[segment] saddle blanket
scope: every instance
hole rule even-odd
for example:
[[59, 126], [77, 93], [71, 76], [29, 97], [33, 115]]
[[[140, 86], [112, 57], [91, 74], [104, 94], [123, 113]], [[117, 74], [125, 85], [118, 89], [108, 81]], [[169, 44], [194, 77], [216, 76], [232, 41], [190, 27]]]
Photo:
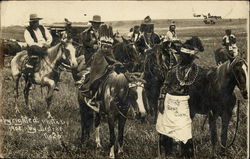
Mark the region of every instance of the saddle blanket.
[[168, 94], [167, 93], [164, 103], [164, 110], [163, 114], [159, 113], [158, 116], [156, 125], [156, 129], [160, 134], [167, 135], [167, 136], [172, 138], [176, 141], [181, 141], [185, 144], [188, 140], [192, 138], [192, 129], [191, 125], [192, 121], [191, 121], [189, 108], [188, 103], [189, 96], [176, 96]]

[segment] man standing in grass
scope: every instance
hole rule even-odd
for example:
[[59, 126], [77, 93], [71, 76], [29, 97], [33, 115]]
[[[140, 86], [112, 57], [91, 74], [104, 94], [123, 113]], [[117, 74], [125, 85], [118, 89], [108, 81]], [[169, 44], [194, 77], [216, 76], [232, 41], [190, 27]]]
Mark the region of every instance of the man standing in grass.
[[197, 65], [193, 62], [196, 57], [198, 51], [195, 47], [191, 45], [185, 44], [180, 50], [180, 57], [178, 58], [177, 65], [173, 67], [167, 72], [165, 76], [165, 80], [160, 92], [159, 105], [159, 112], [156, 125], [156, 129], [159, 134], [159, 140], [158, 159], [165, 159], [166, 155], [172, 155], [173, 152], [175, 157], [183, 157], [192, 158], [194, 155], [192, 135], [192, 126], [191, 128], [192, 121], [190, 117], [190, 113], [188, 101], [190, 97], [189, 96], [189, 88], [195, 81], [197, 77], [199, 70]]

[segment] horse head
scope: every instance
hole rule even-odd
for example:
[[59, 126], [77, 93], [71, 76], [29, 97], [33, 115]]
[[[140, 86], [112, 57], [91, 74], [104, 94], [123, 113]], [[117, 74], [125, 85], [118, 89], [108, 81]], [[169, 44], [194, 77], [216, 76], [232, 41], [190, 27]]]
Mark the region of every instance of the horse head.
[[62, 60], [64, 64], [69, 65], [71, 69], [76, 68], [78, 64], [76, 58], [76, 50], [73, 45], [72, 42], [73, 41], [68, 39], [64, 41], [63, 39], [60, 44], [62, 51]]
[[118, 43], [113, 46], [113, 53], [116, 59], [124, 64], [126, 68], [127, 69], [131, 72], [135, 71], [139, 64], [139, 57], [137, 53], [136, 49], [133, 43], [126, 39], [122, 37], [123, 41]]
[[247, 81], [248, 75], [248, 70], [247, 72], [248, 68], [247, 64], [244, 59], [240, 58], [241, 57], [237, 57], [230, 63], [230, 67], [236, 82], [236, 84], [240, 90], [242, 95], [245, 98], [243, 99], [247, 99], [248, 98], [248, 94], [247, 90], [248, 86], [247, 84], [248, 80]]
[[133, 74], [129, 77], [133, 78], [129, 80], [133, 82], [130, 82], [129, 85], [129, 92], [128, 96], [129, 102], [130, 103], [132, 107], [135, 112], [136, 116], [143, 118], [146, 116], [146, 111], [145, 106], [146, 104], [144, 98], [145, 100], [144, 84], [147, 82], [145, 81], [141, 78], [142, 74], [140, 73], [130, 73]]

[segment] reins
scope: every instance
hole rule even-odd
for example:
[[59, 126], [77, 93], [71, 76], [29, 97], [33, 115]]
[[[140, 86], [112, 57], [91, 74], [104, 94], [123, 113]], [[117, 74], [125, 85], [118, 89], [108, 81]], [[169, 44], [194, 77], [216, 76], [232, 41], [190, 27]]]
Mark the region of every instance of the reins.
[[238, 132], [239, 118], [239, 111], [240, 103], [239, 105], [240, 101], [241, 100], [237, 100], [237, 113], [236, 126], [234, 136], [232, 140], [228, 146], [224, 146], [220, 143], [222, 142], [219, 142], [221, 147], [225, 149], [231, 147], [233, 144], [236, 138], [237, 132]]

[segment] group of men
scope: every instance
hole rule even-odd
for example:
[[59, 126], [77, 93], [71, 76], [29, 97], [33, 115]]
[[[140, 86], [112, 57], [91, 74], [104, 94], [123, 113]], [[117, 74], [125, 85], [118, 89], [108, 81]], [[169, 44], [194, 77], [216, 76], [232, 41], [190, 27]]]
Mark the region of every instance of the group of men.
[[[181, 146], [186, 157], [193, 157], [193, 145], [190, 125], [191, 121], [188, 108], [188, 86], [196, 79], [190, 79], [190, 82], [185, 78], [191, 74], [197, 74], [197, 69], [194, 63], [195, 56], [198, 52], [197, 49], [189, 46], [183, 46], [180, 53], [181, 58], [177, 59], [178, 66], [171, 69], [167, 75], [166, 80], [164, 83], [159, 100], [159, 108], [160, 112], [157, 119], [156, 129], [160, 134], [160, 144], [165, 146], [170, 150], [173, 145], [173, 141], [181, 142]], [[95, 104], [92, 100], [100, 82], [98, 79], [102, 79], [103, 74], [106, 72], [106, 68], [110, 69], [109, 65], [115, 65], [115, 67], [121, 67], [122, 64], [117, 61], [112, 54], [112, 46], [114, 42], [112, 28], [102, 23], [100, 15], [94, 15], [92, 20], [90, 20], [91, 26], [80, 34], [80, 42], [82, 46], [81, 52], [84, 57], [86, 68], [90, 67], [89, 81], [83, 85], [83, 91], [88, 98], [95, 109]], [[42, 56], [46, 55], [46, 51], [50, 46], [52, 41], [52, 37], [47, 29], [39, 24], [39, 20], [42, 20], [35, 14], [30, 14], [30, 24], [26, 29], [24, 33], [24, 38], [28, 45], [28, 55], [31, 56], [37, 55]], [[140, 26], [136, 26], [132, 28], [129, 37], [131, 41], [137, 46], [137, 50], [140, 54], [144, 54], [156, 44], [158, 44], [163, 40], [154, 31], [154, 25], [150, 17], [148, 15]], [[179, 120], [189, 124], [182, 130], [174, 132], [176, 133], [171, 132], [167, 123], [171, 123], [170, 118], [178, 119], [163, 112], [167, 112], [171, 111], [165, 107], [170, 104], [173, 108], [182, 106], [182, 116], [185, 111], [186, 117]], [[234, 56], [238, 55], [235, 36], [231, 34], [231, 30], [226, 30], [226, 34], [223, 38], [223, 44], [230, 55]], [[178, 40], [176, 32], [176, 26], [174, 22], [169, 26], [169, 30], [163, 39], [171, 44], [172, 41]], [[26, 65], [27, 68], [33, 68], [35, 65], [31, 59]], [[180, 72], [184, 72], [185, 77], [177, 73]], [[106, 30], [105, 36], [101, 30]], [[158, 158], [162, 158], [161, 152]], [[176, 103], [182, 104], [177, 106]], [[80, 79], [81, 82], [85, 81]]]

